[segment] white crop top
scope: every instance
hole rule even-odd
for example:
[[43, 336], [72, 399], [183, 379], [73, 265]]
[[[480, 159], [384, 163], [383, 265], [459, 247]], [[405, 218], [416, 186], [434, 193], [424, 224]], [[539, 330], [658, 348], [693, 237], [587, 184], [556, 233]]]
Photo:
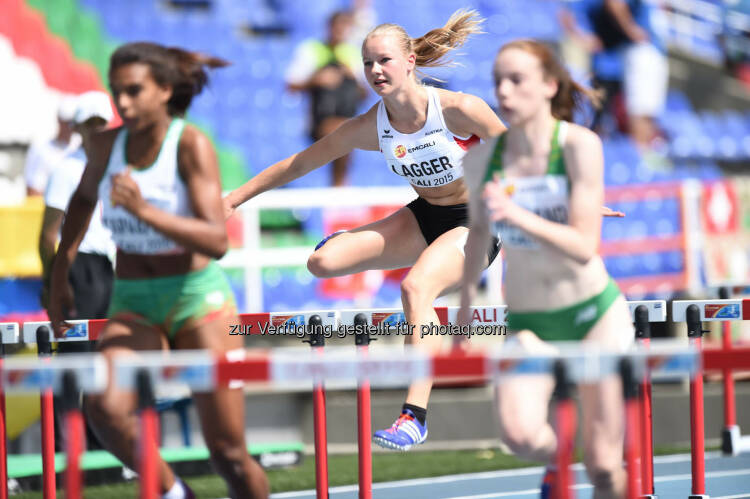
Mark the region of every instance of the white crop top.
[[[105, 173], [99, 185], [99, 197], [103, 203], [103, 223], [111, 231], [113, 239], [118, 249], [128, 253], [141, 254], [167, 254], [185, 252], [184, 248], [129, 212], [121, 206], [113, 206], [109, 199], [111, 190], [111, 175], [124, 171], [127, 167], [126, 153], [127, 129], [123, 128], [116, 137]], [[185, 123], [183, 119], [173, 119], [167, 132], [156, 160], [151, 166], [141, 169], [131, 168], [131, 175], [137, 184], [145, 201], [166, 212], [181, 216], [194, 216], [186, 185], [179, 176], [177, 159], [179, 142]]]
[[380, 149], [385, 158], [390, 170], [409, 181], [414, 187], [435, 187], [442, 186], [462, 178], [464, 173], [462, 161], [467, 149], [480, 140], [476, 135], [465, 138], [457, 137], [446, 127], [437, 90], [432, 87], [426, 86], [428, 94], [428, 103], [427, 118], [422, 129], [412, 134], [402, 134], [390, 125], [384, 102], [380, 101], [377, 114], [377, 124]]

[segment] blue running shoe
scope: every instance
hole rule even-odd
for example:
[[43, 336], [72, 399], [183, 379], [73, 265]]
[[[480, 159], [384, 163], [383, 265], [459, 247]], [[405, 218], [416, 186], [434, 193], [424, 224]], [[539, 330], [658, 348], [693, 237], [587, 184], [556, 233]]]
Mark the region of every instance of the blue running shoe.
[[554, 487], [556, 483], [557, 479], [557, 475], [556, 470], [548, 467], [543, 478], [542, 483], [540, 488], [541, 490], [540, 499], [551, 499], [556, 496], [554, 496]]
[[407, 451], [414, 445], [421, 444], [426, 440], [428, 433], [427, 426], [421, 424], [410, 410], [404, 409], [399, 417], [389, 429], [377, 431], [373, 437], [373, 441], [380, 446], [385, 448], [397, 450]]
[[315, 250], [316, 251], [324, 245], [327, 241], [333, 237], [342, 233], [346, 232], [346, 230], [339, 230], [327, 236], [316, 245]]

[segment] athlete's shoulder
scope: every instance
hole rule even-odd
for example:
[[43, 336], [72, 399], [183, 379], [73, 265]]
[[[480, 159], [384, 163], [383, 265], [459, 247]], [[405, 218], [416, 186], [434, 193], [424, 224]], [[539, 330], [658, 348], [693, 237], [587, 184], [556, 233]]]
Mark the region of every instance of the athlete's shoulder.
[[568, 122], [567, 127], [566, 135], [564, 139], [563, 147], [567, 150], [574, 151], [579, 151], [594, 148], [602, 148], [601, 140], [597, 134], [591, 130], [580, 125]]
[[479, 107], [486, 107], [487, 105], [480, 97], [470, 94], [442, 89], [437, 89], [441, 107], [444, 113], [460, 113], [464, 115], [470, 115]]
[[370, 109], [347, 120], [347, 121], [343, 126], [349, 127], [353, 131], [367, 130], [372, 128], [377, 127], [377, 121], [378, 109], [380, 101], [377, 101]]
[[95, 142], [103, 141], [106, 142], [113, 142], [120, 133], [120, 132], [124, 130], [125, 126], [120, 126], [114, 128], [103, 130], [98, 132], [94, 132], [92, 136]]
[[210, 138], [201, 130], [193, 124], [186, 123], [181, 134], [178, 147], [181, 154], [186, 153], [198, 153], [207, 150], [213, 150], [213, 144]]
[[487, 141], [505, 131], [505, 127], [496, 114], [483, 99], [472, 94], [448, 91], [440, 89], [439, 93], [443, 115], [449, 128], [455, 133], [461, 136], [476, 135], [483, 140]]
[[91, 139], [91, 151], [88, 155], [88, 164], [106, 164], [109, 160], [116, 138], [124, 128], [123, 126], [113, 128], [93, 133]]
[[584, 178], [595, 179], [599, 178], [603, 169], [603, 150], [601, 140], [597, 134], [590, 130], [579, 125], [572, 124], [568, 124], [568, 128], [563, 146], [563, 152], [566, 170], [571, 179]]

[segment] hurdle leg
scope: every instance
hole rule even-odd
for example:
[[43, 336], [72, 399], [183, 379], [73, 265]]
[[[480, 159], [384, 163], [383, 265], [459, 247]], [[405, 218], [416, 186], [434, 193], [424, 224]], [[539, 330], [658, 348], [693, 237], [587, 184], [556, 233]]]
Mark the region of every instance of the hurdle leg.
[[[723, 377], [724, 427], [722, 433], [722, 452], [727, 455], [738, 455], [740, 451], [740, 429], [736, 422], [735, 388], [731, 369], [725, 369], [722, 371]], [[732, 350], [731, 327], [730, 322], [722, 322], [722, 341], [724, 350]]]
[[653, 439], [652, 396], [652, 390], [650, 378], [650, 373], [646, 372], [644, 379], [640, 386], [640, 391], [641, 397], [639, 410], [640, 414], [641, 466], [641, 471], [642, 497], [647, 498], [656, 498], [654, 482]]
[[554, 495], [556, 499], [572, 499], [571, 488], [575, 482], [570, 466], [572, 461], [576, 426], [575, 406], [571, 394], [571, 387], [563, 361], [557, 361], [554, 368], [555, 380], [554, 398], [556, 402], [555, 415], [557, 439], [557, 447], [556, 464], [558, 472], [558, 479], [554, 487]]
[[[359, 499], [372, 499], [372, 484], [371, 423], [371, 413], [370, 384], [368, 380], [363, 380], [358, 383], [357, 396], [358, 430], [358, 463]], [[355, 330], [355, 343], [362, 354], [366, 354], [371, 340], [369, 333], [365, 330], [360, 332]], [[354, 326], [367, 326], [367, 320], [365, 314], [357, 314], [354, 319]]]
[[641, 482], [640, 469], [638, 464], [640, 439], [639, 434], [639, 412], [637, 392], [637, 385], [630, 360], [623, 358], [620, 363], [620, 374], [622, 382], [625, 405], [625, 440], [624, 445], [627, 474], [627, 499], [634, 499], [638, 498], [642, 489]]
[[[55, 438], [54, 427], [54, 410], [53, 393], [52, 389], [46, 389], [41, 391], [40, 397], [42, 446], [43, 492], [43, 499], [54, 499], [56, 495], [55, 456], [54, 440]], [[38, 355], [42, 360], [50, 358], [51, 354], [50, 332], [48, 327], [44, 326], [40, 326], [36, 332]]]
[[66, 405], [65, 410], [66, 445], [65, 494], [66, 499], [82, 499], [82, 471], [80, 467], [81, 455], [85, 446], [85, 437], [83, 416], [78, 404], [78, 385], [75, 375], [72, 371], [65, 371], [63, 375], [63, 399]]
[[[705, 446], [704, 423], [703, 388], [703, 371], [699, 367], [690, 382], [691, 452], [692, 492], [689, 499], [701, 499], [710, 497], [705, 493]], [[696, 305], [689, 305], [686, 311], [686, 320], [688, 328], [688, 334], [690, 345], [698, 351], [702, 351], [702, 334], [703, 334], [700, 310]]]
[[[641, 497], [648, 498], [656, 498], [654, 484], [653, 461], [653, 431], [652, 408], [652, 391], [650, 373], [647, 368], [640, 386], [640, 399], [639, 403], [640, 423], [641, 479]], [[636, 341], [645, 348], [649, 348], [651, 335], [648, 307], [640, 304], [634, 311], [634, 321]]]
[[[325, 393], [323, 383], [314, 380], [312, 395], [313, 395], [314, 439], [316, 476], [316, 499], [327, 499], [329, 495], [328, 486], [327, 441], [327, 431], [325, 401]], [[309, 327], [308, 332], [310, 339], [306, 340], [314, 351], [322, 353], [324, 345], [324, 338], [322, 330], [322, 319], [317, 315], [312, 315], [309, 320]]]
[[136, 382], [138, 398], [138, 406], [140, 414], [141, 434], [138, 452], [138, 467], [140, 483], [140, 499], [156, 499], [160, 496], [159, 484], [158, 444], [159, 438], [158, 415], [155, 410], [153, 389], [149, 373], [144, 367], [136, 373]]
[[[740, 451], [740, 430], [736, 422], [735, 388], [731, 369], [724, 369], [722, 372], [723, 380], [724, 426], [721, 437], [721, 446], [723, 454], [728, 455], [738, 455]], [[722, 324], [722, 348], [727, 351], [732, 350], [731, 326], [731, 322], [725, 321]], [[719, 288], [719, 299], [729, 299], [729, 290], [725, 287]]]

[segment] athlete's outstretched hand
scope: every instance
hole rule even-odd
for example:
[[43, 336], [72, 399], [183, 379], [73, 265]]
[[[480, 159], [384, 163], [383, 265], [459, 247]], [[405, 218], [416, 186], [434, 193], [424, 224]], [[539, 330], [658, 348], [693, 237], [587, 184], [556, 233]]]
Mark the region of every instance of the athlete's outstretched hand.
[[50, 287], [48, 313], [55, 338], [63, 337], [65, 331], [72, 326], [64, 320], [64, 311], [67, 310], [75, 317], [76, 315], [73, 290], [68, 279], [68, 269], [65, 265], [55, 264], [52, 269]]
[[625, 217], [625, 213], [620, 211], [616, 211], [606, 206], [602, 206], [602, 216], [607, 217], [618, 217], [620, 218]]

